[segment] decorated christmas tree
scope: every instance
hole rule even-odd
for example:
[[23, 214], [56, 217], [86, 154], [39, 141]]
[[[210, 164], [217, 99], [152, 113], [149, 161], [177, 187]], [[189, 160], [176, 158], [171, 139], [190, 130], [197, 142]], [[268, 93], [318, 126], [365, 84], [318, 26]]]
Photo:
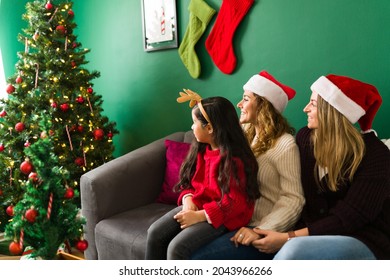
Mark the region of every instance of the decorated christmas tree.
[[22, 198], [13, 209], [13, 216], [12, 220], [6, 227], [6, 238], [11, 241], [9, 245], [9, 251], [14, 255], [20, 255], [27, 244], [29, 250], [24, 252], [29, 258], [52, 259], [56, 257], [61, 244], [67, 244], [69, 248], [71, 243], [78, 249], [82, 251], [86, 249], [88, 245], [87, 241], [82, 239], [83, 233], [83, 226], [85, 221], [79, 213], [79, 209], [74, 200], [74, 190], [68, 186], [69, 172], [59, 165], [59, 160], [54, 151], [54, 143], [53, 139], [57, 137], [55, 131], [51, 136], [47, 132], [52, 128], [52, 122], [47, 120], [51, 115], [42, 113], [42, 117], [35, 119], [40, 122], [39, 128], [42, 132], [36, 142], [25, 149], [25, 154], [29, 159], [28, 163], [21, 168], [22, 172], [28, 173], [28, 180], [24, 186], [25, 192]]
[[[99, 77], [100, 73], [96, 71], [89, 71], [83, 66], [88, 63], [85, 56], [90, 50], [83, 48], [73, 31], [76, 27], [71, 1], [56, 1], [38, 0], [26, 3], [26, 12], [22, 17], [28, 24], [17, 37], [24, 46], [24, 51], [18, 52], [19, 59], [15, 66], [15, 74], [8, 78], [6, 90], [8, 98], [0, 101], [0, 205], [0, 231], [4, 231], [8, 224], [13, 223], [13, 230], [16, 232], [24, 226], [15, 224], [15, 218], [25, 224], [26, 213], [22, 214], [25, 207], [32, 207], [29, 212], [37, 214], [37, 221], [41, 219], [47, 209], [47, 192], [53, 193], [53, 201], [61, 199], [61, 192], [46, 190], [39, 199], [33, 195], [43, 187], [28, 179], [41, 168], [42, 173], [47, 166], [40, 166], [51, 163], [58, 167], [58, 173], [50, 169], [53, 175], [58, 176], [66, 170], [67, 176], [54, 184], [41, 179], [46, 188], [51, 189], [53, 185], [62, 185], [62, 189], [77, 207], [80, 207], [79, 181], [82, 174], [112, 159], [113, 149], [112, 138], [117, 132], [115, 124], [102, 114], [102, 96], [94, 92], [92, 80]], [[50, 153], [41, 153], [37, 163], [33, 162], [31, 152], [33, 146], [40, 150], [39, 145], [50, 141]], [[44, 132], [38, 123], [43, 113], [50, 118], [50, 127]], [[34, 223], [30, 228], [37, 235], [42, 235], [33, 227], [39, 225]], [[58, 208], [58, 215], [65, 215], [66, 209]], [[66, 219], [59, 219], [57, 225], [50, 225], [61, 227]], [[42, 132], [50, 137], [42, 139]], [[27, 227], [22, 231], [27, 237]], [[79, 228], [79, 221], [74, 226]]]

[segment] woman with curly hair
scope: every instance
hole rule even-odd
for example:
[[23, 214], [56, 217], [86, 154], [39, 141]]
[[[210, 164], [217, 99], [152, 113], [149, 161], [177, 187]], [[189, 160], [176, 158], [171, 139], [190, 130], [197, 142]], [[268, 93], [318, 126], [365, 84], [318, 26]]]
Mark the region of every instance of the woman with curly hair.
[[287, 104], [295, 95], [295, 91], [290, 87], [281, 83], [266, 71], [261, 71], [260, 73], [251, 77], [243, 87], [244, 91], [242, 99], [237, 105], [241, 110], [240, 121], [243, 125], [246, 136], [257, 159], [259, 170], [257, 176], [260, 186], [260, 198], [256, 201], [254, 213], [249, 224], [235, 231], [226, 234], [199, 249], [192, 255], [192, 259], [270, 259], [274, 258], [274, 252], [262, 252], [258, 249], [265, 244], [271, 244], [272, 240], [256, 233], [256, 229], [281, 231], [286, 232], [292, 229], [299, 217], [304, 203], [303, 192], [301, 187], [299, 153], [293, 134], [294, 130], [282, 114]]

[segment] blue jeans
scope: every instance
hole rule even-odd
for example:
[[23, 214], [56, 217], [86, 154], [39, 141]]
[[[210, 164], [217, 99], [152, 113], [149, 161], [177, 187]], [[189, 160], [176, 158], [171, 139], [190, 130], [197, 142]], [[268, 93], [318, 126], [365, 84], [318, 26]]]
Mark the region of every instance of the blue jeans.
[[263, 260], [272, 260], [275, 254], [268, 254], [260, 252], [259, 250], [252, 246], [239, 245], [237, 248], [235, 245], [230, 239], [237, 231], [233, 231], [225, 234], [221, 236], [202, 247], [197, 250], [192, 254], [191, 259], [198, 260], [202, 259], [205, 260]]
[[182, 206], [175, 208], [153, 223], [149, 228], [147, 234], [146, 254], [145, 259], [154, 260], [166, 259], [170, 260], [189, 259], [191, 255], [195, 250], [226, 232], [226, 228], [223, 225], [216, 229], [210, 224], [206, 222], [202, 222], [192, 225], [185, 229], [181, 229], [180, 225], [173, 217], [174, 215], [182, 210]]
[[274, 260], [376, 260], [375, 256], [366, 245], [357, 239], [346, 236], [340, 236], [329, 235], [325, 236], [307, 236], [294, 238], [285, 243], [283, 247], [279, 251], [274, 258]]

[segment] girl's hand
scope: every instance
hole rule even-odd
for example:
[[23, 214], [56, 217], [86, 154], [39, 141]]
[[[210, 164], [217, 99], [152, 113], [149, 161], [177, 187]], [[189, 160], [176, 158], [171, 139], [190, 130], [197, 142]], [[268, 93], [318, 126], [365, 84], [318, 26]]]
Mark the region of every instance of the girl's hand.
[[187, 210], [182, 210], [174, 216], [174, 220], [175, 218], [178, 223], [180, 223], [182, 229], [184, 229], [194, 224], [201, 222], [206, 221], [206, 217], [204, 212], [203, 210], [199, 211]]
[[268, 253], [274, 253], [278, 251], [287, 241], [288, 237], [288, 233], [281, 233], [273, 231], [267, 230], [263, 230], [256, 228], [255, 227], [253, 231], [263, 237], [252, 242], [252, 245], [256, 248], [261, 252]]
[[183, 201], [183, 210], [190, 210], [197, 211], [198, 209], [198, 207], [193, 203], [192, 199], [192, 195], [188, 195], [188, 197], [187, 195]]
[[252, 244], [252, 242], [260, 238], [260, 237], [253, 229], [245, 227], [243, 227], [236, 232], [236, 233], [230, 240], [234, 242], [236, 247], [240, 244], [248, 246]]

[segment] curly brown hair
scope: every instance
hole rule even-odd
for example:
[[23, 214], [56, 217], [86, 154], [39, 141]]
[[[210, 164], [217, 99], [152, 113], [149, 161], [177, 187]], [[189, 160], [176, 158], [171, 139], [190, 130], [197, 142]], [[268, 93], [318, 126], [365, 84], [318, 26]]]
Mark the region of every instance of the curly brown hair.
[[[256, 100], [257, 106], [257, 117], [256, 124], [248, 124], [244, 125], [244, 129], [248, 140], [252, 145], [252, 150], [256, 157], [264, 153], [273, 147], [277, 141], [283, 134], [288, 133], [294, 135], [296, 130], [290, 125], [285, 117], [274, 108], [274, 107], [267, 99], [256, 94], [254, 94]], [[256, 127], [261, 129], [261, 133], [256, 136]], [[255, 137], [257, 138], [256, 141], [254, 141]]]

